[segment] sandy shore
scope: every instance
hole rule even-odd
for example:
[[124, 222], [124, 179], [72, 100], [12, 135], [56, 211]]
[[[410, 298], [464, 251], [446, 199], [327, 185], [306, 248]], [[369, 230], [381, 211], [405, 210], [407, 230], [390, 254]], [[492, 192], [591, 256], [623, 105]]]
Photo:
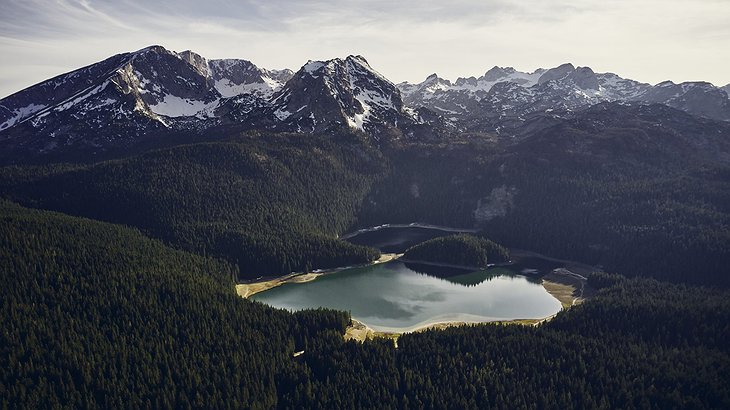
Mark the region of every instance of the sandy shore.
[[586, 299], [592, 296], [594, 292], [587, 284], [587, 279], [581, 275], [564, 268], [559, 268], [544, 276], [542, 280], [543, 287], [554, 297], [560, 301], [564, 309], [581, 303]]
[[535, 326], [551, 319], [556, 315], [551, 315], [544, 318], [532, 319], [496, 320], [470, 321], [440, 321], [430, 322], [410, 328], [406, 331], [380, 331], [372, 329], [364, 323], [353, 318], [351, 325], [347, 327], [344, 336], [344, 340], [354, 340], [360, 342], [378, 337], [389, 338], [394, 340], [397, 348], [397, 340], [402, 334], [420, 332], [431, 330], [442, 330], [450, 327], [467, 326], [476, 326], [486, 324], [501, 324], [522, 325]]
[[257, 293], [262, 292], [287, 283], [303, 283], [315, 280], [317, 277], [346, 269], [369, 266], [375, 264], [384, 263], [399, 258], [402, 254], [389, 253], [381, 254], [379, 259], [368, 264], [341, 267], [320, 271], [304, 273], [291, 273], [291, 274], [265, 281], [238, 284], [235, 286], [236, 292], [241, 297], [247, 298]]
[[[397, 347], [397, 338], [404, 333], [418, 332], [433, 329], [445, 329], [449, 327], [468, 325], [478, 325], [488, 323], [494, 323], [536, 326], [555, 317], [557, 313], [546, 317], [533, 319], [495, 320], [442, 320], [436, 319], [420, 324], [402, 331], [378, 331], [353, 318], [352, 325], [347, 328], [344, 336], [345, 340], [354, 340], [361, 341], [378, 337], [384, 337], [394, 339]], [[544, 276], [541, 285], [554, 297], [561, 302], [563, 310], [579, 304], [592, 295], [592, 290], [587, 287], [585, 278], [581, 275], [564, 268], [559, 268]]]

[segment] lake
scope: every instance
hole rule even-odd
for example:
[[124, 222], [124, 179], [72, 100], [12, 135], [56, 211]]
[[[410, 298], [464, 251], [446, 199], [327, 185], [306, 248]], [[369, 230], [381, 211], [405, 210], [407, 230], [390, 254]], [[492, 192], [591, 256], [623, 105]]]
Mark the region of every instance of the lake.
[[542, 318], [552, 315], [560, 310], [562, 304], [545, 291], [540, 283], [520, 275], [506, 274], [502, 268], [478, 272], [468, 272], [442, 278], [419, 272], [417, 267], [397, 261], [347, 270], [319, 277], [313, 281], [301, 284], [289, 283], [255, 295], [251, 298], [277, 307], [295, 310], [310, 308], [325, 307], [352, 312], [352, 316], [377, 331], [405, 332], [433, 323], [454, 321], [477, 322], [504, 320]]
[[[561, 304], [542, 287], [539, 279], [526, 275], [518, 275], [503, 267], [474, 272], [465, 270], [407, 263], [396, 261], [359, 268], [348, 269], [318, 277], [314, 281], [303, 283], [290, 283], [256, 294], [251, 298], [275, 307], [297, 310], [311, 308], [326, 307], [350, 312], [353, 317], [377, 331], [400, 332], [410, 331], [431, 324], [456, 321], [471, 322], [501, 321], [519, 319], [539, 319], [555, 314], [561, 309]], [[388, 248], [400, 253], [404, 243], [410, 243], [414, 237], [414, 232], [427, 236], [440, 236], [449, 232], [424, 232], [424, 228], [409, 228], [381, 228], [374, 237]]]

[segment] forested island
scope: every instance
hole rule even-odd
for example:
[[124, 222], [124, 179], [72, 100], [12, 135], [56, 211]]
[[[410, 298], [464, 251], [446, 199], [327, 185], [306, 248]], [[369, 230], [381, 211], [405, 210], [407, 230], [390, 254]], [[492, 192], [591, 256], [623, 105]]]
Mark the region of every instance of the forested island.
[[407, 249], [403, 256], [403, 260], [469, 267], [484, 268], [491, 264], [509, 261], [509, 253], [506, 248], [488, 239], [468, 234], [458, 234], [435, 238], [418, 244]]

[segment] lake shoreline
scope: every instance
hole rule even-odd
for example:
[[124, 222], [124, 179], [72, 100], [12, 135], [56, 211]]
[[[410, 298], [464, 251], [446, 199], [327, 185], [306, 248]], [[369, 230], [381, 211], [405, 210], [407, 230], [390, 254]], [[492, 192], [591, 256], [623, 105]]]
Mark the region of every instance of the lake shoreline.
[[[348, 340], [363, 340], [374, 337], [380, 337], [397, 338], [400, 334], [423, 331], [430, 329], [444, 329], [449, 327], [465, 325], [475, 325], [487, 323], [495, 323], [529, 325], [536, 325], [552, 319], [558, 313], [542, 318], [502, 320], [498, 319], [490, 320], [431, 320], [403, 330], [398, 329], [388, 330], [376, 330], [352, 317], [353, 324], [347, 328], [344, 337]], [[418, 263], [430, 265], [456, 268], [480, 270], [485, 268], [462, 266], [404, 259], [401, 254], [391, 254], [381, 254], [379, 259], [368, 264], [330, 269], [325, 271], [305, 273], [294, 273], [269, 280], [236, 285], [236, 293], [243, 298], [249, 298], [258, 293], [289, 283], [304, 283], [312, 281], [323, 275], [333, 274], [350, 268], [364, 267], [396, 260], [406, 263]], [[565, 268], [558, 268], [547, 274], [542, 276], [541, 284], [545, 291], [561, 303], [561, 310], [566, 309], [581, 303], [590, 296], [586, 284], [586, 278]], [[528, 277], [533, 275], [519, 274]]]
[[373, 227], [360, 229], [352, 232], [346, 233], [340, 236], [339, 239], [345, 240], [364, 233], [377, 231], [382, 229], [395, 228], [418, 228], [438, 230], [446, 232], [463, 233], [475, 233], [480, 230], [473, 228], [459, 228], [423, 223], [411, 223], [409, 224], [384, 224]]
[[[510, 253], [518, 263], [522, 257], [535, 257], [562, 263], [566, 268], [553, 269], [550, 273], [539, 275], [522, 272], [515, 272], [516, 274], [530, 278], [539, 278], [543, 289], [561, 305], [561, 310], [574, 306], [589, 297], [591, 292], [586, 292], [586, 275], [597, 268], [578, 262], [556, 259], [538, 253], [520, 249], [510, 249]], [[346, 340], [363, 340], [374, 337], [384, 337], [397, 339], [398, 335], [432, 329], [443, 329], [455, 326], [491, 323], [537, 325], [553, 318], [557, 313], [541, 318], [504, 320], [498, 318], [476, 317], [469, 317], [465, 315], [458, 315], [435, 317], [410, 327], [375, 330], [363, 322], [353, 318], [344, 335]], [[320, 271], [291, 273], [283, 276], [236, 284], [236, 291], [239, 296], [249, 298], [254, 295], [288, 283], [304, 283], [313, 281], [321, 276], [336, 273], [348, 269], [365, 267], [397, 260], [406, 263], [418, 264], [449, 268], [462, 269], [468, 271], [480, 271], [499, 266], [511, 266], [513, 262], [490, 264], [486, 267], [460, 265], [419, 260], [404, 259], [402, 253], [383, 253], [379, 259], [370, 263], [329, 269]], [[473, 229], [465, 229], [426, 224], [413, 223], [409, 224], [387, 224], [343, 234], [339, 239], [347, 239], [365, 233], [391, 228], [419, 228], [439, 230], [446, 232], [473, 232]]]
[[389, 262], [393, 260], [397, 260], [402, 254], [388, 253], [383, 253], [379, 259], [366, 264], [347, 266], [334, 268], [313, 272], [302, 272], [292, 273], [279, 277], [245, 283], [239, 283], [235, 285], [236, 294], [244, 298], [249, 298], [256, 294], [282, 285], [288, 283], [304, 283], [312, 281], [322, 276], [339, 272], [348, 269], [358, 268], [370, 266], [377, 264]]
[[[394, 339], [397, 348], [397, 338], [402, 334], [434, 330], [442, 330], [450, 327], [467, 326], [475, 326], [485, 324], [502, 324], [535, 326], [551, 320], [560, 312], [542, 318], [526, 319], [498, 320], [467, 321], [463, 320], [431, 320], [414, 326], [402, 331], [388, 331], [376, 330], [355, 318], [351, 318], [352, 324], [348, 326], [343, 337], [347, 340], [362, 341], [376, 337], [382, 337]], [[564, 268], [559, 268], [543, 276], [542, 285], [547, 292], [561, 303], [562, 307], [561, 311], [581, 303], [591, 296], [592, 292], [587, 286], [586, 279], [580, 275]]]
[[363, 322], [355, 318], [351, 318], [351, 325], [347, 327], [343, 336], [346, 341], [353, 340], [361, 342], [378, 337], [393, 339], [397, 345], [397, 340], [401, 335], [411, 333], [423, 332], [431, 330], [443, 330], [451, 327], [468, 326], [475, 326], [491, 324], [494, 325], [500, 324], [509, 325], [535, 326], [548, 321], [555, 317], [557, 313], [545, 317], [533, 319], [491, 320], [474, 321], [454, 320], [444, 320], [428, 321], [424, 324], [420, 324], [402, 331], [390, 330], [375, 330]]

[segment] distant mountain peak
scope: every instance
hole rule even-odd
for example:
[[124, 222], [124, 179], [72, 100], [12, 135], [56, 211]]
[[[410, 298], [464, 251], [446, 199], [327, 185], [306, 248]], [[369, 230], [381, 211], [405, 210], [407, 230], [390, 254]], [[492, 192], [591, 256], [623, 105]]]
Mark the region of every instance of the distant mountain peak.
[[720, 88], [724, 91], [725, 91], [729, 98], [730, 98], [730, 84], [728, 84]]
[[553, 68], [549, 69], [543, 73], [541, 77], [539, 78], [538, 83], [541, 84], [551, 81], [563, 79], [575, 71], [575, 68], [572, 63], [565, 63]]
[[[251, 109], [241, 106], [244, 100], [252, 107], [263, 105], [257, 98], [237, 98], [243, 95], [255, 95], [263, 99], [283, 86], [291, 74], [290, 70], [261, 70], [248, 60], [209, 60], [190, 50], [177, 53], [155, 44], [130, 53], [118, 54], [98, 63], [55, 77], [3, 99], [0, 111], [0, 140], [22, 138], [26, 149], [43, 153], [76, 148], [103, 151], [109, 146], [129, 144], [140, 138], [146, 138], [152, 132], [159, 134], [161, 129], [177, 130], [206, 128], [225, 121], [217, 112], [225, 105], [224, 116], [234, 106], [247, 112]], [[238, 101], [229, 105], [228, 100], [234, 97]]]
[[624, 78], [612, 73], [596, 73], [589, 67], [565, 63], [549, 69], [539, 69], [531, 73], [520, 72], [511, 67], [494, 66], [481, 77], [460, 77], [454, 84], [431, 77], [419, 84], [402, 83], [398, 85], [406, 104], [412, 108], [426, 107], [458, 123], [463, 122], [481, 131], [502, 128], [498, 123], [515, 118], [521, 119], [536, 113], [569, 113], [605, 101], [649, 103], [661, 103], [699, 115], [722, 120], [730, 119], [730, 103], [726, 103], [728, 94], [708, 83], [698, 82], [677, 84], [665, 82], [653, 86]]
[[485, 73], [481, 78], [487, 81], [494, 81], [503, 78], [508, 75], [517, 72], [513, 67], [504, 67], [494, 66]]
[[351, 60], [360, 62], [362, 64], [366, 64], [364, 65], [370, 66], [370, 65], [366, 59], [361, 55], [349, 55], [347, 58], [347, 60]]
[[160, 45], [151, 45], [146, 47], [145, 47], [134, 52], [131, 54], [142, 54], [150, 52], [157, 53], [172, 53], [164, 47]]

